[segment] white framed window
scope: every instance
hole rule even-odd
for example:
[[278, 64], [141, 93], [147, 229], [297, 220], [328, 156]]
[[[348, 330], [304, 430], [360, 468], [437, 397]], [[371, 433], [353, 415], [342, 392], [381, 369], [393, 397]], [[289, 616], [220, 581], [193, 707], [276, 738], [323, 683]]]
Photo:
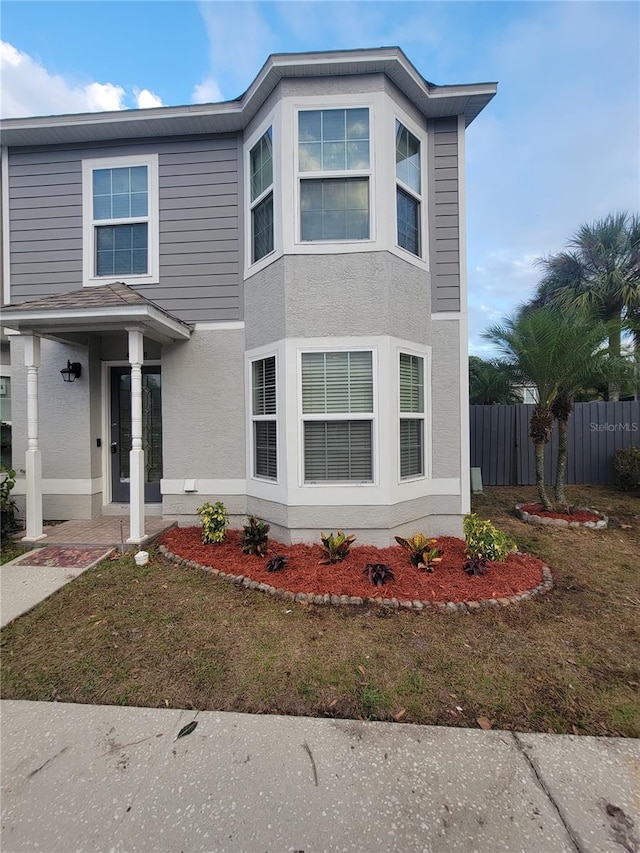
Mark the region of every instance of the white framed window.
[[421, 141], [396, 119], [395, 128], [396, 209], [397, 235], [397, 245], [418, 257], [422, 257], [421, 234], [422, 181], [421, 174]]
[[399, 418], [400, 480], [425, 476], [425, 358], [413, 354], [401, 352], [399, 356]]
[[373, 482], [374, 404], [373, 354], [371, 350], [357, 351], [301, 352], [301, 382], [303, 461], [303, 479], [305, 483], [340, 482]]
[[298, 110], [298, 171], [300, 216], [299, 231], [301, 243], [316, 242], [369, 240], [371, 235], [371, 146], [370, 111], [367, 106], [354, 108]]
[[249, 152], [250, 217], [251, 221], [251, 264], [255, 263], [274, 251], [273, 143], [272, 127], [269, 127]]
[[252, 408], [253, 476], [270, 480], [277, 480], [278, 471], [277, 458], [277, 389], [276, 356], [269, 356], [264, 358], [256, 359], [251, 362]]
[[158, 251], [158, 154], [83, 160], [83, 265], [84, 283], [97, 285], [109, 281], [157, 283], [159, 262]]

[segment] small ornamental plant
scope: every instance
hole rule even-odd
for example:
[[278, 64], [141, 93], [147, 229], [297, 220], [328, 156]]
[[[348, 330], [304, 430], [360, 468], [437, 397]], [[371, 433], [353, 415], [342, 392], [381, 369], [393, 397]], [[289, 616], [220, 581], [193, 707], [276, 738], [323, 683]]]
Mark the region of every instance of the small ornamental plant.
[[423, 533], [417, 533], [413, 537], [406, 539], [395, 535], [395, 539], [399, 545], [409, 552], [411, 561], [416, 567], [432, 572], [435, 564], [441, 562], [443, 551], [437, 547], [437, 540], [433, 538], [427, 538]]
[[365, 574], [373, 585], [377, 586], [381, 586], [390, 581], [394, 580], [394, 573], [389, 565], [380, 563], [370, 563], [365, 566], [363, 574]]
[[242, 540], [242, 549], [243, 553], [262, 557], [266, 556], [268, 548], [268, 533], [270, 529], [270, 525], [260, 520], [253, 516], [250, 516], [248, 525], [244, 526]]
[[471, 575], [481, 575], [487, 573], [487, 562], [503, 562], [511, 552], [517, 549], [516, 543], [504, 533], [496, 528], [490, 521], [482, 519], [474, 513], [465, 516], [463, 522], [463, 528], [465, 535], [467, 560], [463, 567], [466, 572]]
[[285, 568], [288, 563], [288, 559], [287, 557], [275, 554], [267, 561], [266, 566], [266, 570], [269, 572], [276, 572], [281, 571]]
[[15, 485], [16, 472], [12, 469], [8, 469], [0, 465], [0, 500], [1, 522], [1, 532], [2, 538], [9, 535], [14, 532], [18, 525], [16, 521], [16, 515], [17, 509], [16, 504], [11, 495], [11, 492]]
[[633, 445], [627, 448], [622, 448], [616, 451], [614, 455], [614, 467], [616, 474], [616, 482], [619, 488], [626, 490], [640, 489], [640, 447]]
[[338, 531], [336, 535], [332, 533], [328, 534], [321, 532], [320, 536], [321, 540], [321, 547], [326, 557], [320, 564], [333, 564], [343, 561], [348, 555], [353, 542], [356, 538], [354, 535], [346, 536], [343, 531]]
[[223, 503], [219, 501], [212, 505], [209, 501], [205, 503], [196, 510], [202, 520], [202, 541], [206, 544], [214, 544], [222, 542], [225, 536], [229, 521], [227, 512]]

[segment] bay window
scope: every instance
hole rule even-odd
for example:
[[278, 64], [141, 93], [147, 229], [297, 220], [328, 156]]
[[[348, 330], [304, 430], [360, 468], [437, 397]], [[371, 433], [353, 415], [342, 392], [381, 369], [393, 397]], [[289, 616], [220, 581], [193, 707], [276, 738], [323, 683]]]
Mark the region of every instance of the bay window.
[[305, 482], [349, 481], [368, 482], [373, 481], [373, 419], [374, 407], [373, 384], [373, 360], [371, 351], [342, 351], [338, 352], [302, 352], [302, 408]]
[[412, 354], [400, 353], [399, 360], [399, 390], [400, 412], [399, 430], [400, 448], [400, 475], [401, 479], [425, 475], [424, 457], [424, 419], [425, 407], [424, 358]]
[[275, 355], [252, 362], [252, 411], [253, 433], [253, 472], [254, 476], [273, 480], [277, 480], [277, 424], [276, 361]]
[[254, 263], [274, 251], [274, 217], [273, 194], [273, 161], [272, 128], [270, 127], [251, 150], [249, 155], [250, 167], [251, 254], [251, 262]]
[[418, 257], [421, 257], [421, 168], [420, 141], [407, 129], [400, 122], [396, 122], [395, 158], [396, 162], [396, 202], [397, 224], [397, 244]]
[[307, 110], [298, 112], [298, 165], [300, 176], [300, 237], [303, 242], [337, 240], [368, 240], [370, 235], [370, 133], [368, 108]]

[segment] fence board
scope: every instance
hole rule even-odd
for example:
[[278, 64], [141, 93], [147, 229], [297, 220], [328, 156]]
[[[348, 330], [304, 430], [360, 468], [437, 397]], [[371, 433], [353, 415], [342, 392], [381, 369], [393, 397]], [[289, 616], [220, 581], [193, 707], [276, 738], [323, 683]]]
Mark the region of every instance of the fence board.
[[[633, 445], [640, 446], [640, 401], [576, 403], [568, 425], [568, 449], [567, 484], [610, 484], [615, 482], [613, 457], [616, 450]], [[470, 406], [471, 466], [481, 468], [483, 483], [487, 485], [535, 485], [535, 458], [533, 445], [529, 436], [529, 424], [534, 405], [512, 406]], [[557, 425], [554, 425], [553, 435], [545, 450], [545, 482], [552, 483], [555, 477], [558, 440]]]

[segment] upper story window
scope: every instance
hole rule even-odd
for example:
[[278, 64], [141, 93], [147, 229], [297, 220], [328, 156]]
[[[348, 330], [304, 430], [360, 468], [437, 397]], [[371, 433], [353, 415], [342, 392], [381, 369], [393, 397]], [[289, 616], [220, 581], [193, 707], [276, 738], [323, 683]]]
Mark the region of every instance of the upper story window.
[[370, 236], [370, 125], [368, 108], [309, 110], [298, 112], [298, 159], [300, 179], [300, 236], [302, 241], [367, 240]]
[[272, 128], [270, 127], [252, 148], [249, 155], [250, 183], [251, 237], [251, 262], [254, 263], [274, 251], [274, 216], [273, 193], [273, 161]]
[[157, 155], [145, 155], [138, 157], [125, 157], [83, 161], [84, 277], [86, 283], [99, 283], [105, 279], [133, 280], [145, 283], [158, 280], [158, 159]]
[[396, 122], [396, 141], [395, 145], [396, 177], [397, 242], [397, 244], [418, 257], [421, 257], [421, 203], [422, 199], [421, 186], [421, 165], [420, 142], [410, 131], [399, 122]]

